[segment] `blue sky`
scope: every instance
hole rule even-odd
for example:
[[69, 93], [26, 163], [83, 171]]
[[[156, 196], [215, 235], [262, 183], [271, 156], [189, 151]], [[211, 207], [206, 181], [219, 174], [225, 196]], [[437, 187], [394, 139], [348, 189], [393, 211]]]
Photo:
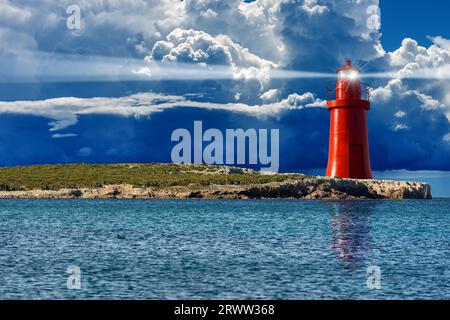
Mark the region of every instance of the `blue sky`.
[[429, 36], [441, 36], [446, 38], [450, 38], [450, 32], [448, 16], [448, 12], [450, 12], [450, 2], [446, 0], [432, 0], [427, 2], [421, 1], [397, 0], [381, 0], [380, 5], [382, 12], [382, 30], [383, 35], [382, 40], [383, 46], [388, 50], [394, 50], [398, 48], [404, 38], [409, 37], [414, 38], [423, 45], [430, 45]]
[[[368, 116], [372, 165], [378, 177], [432, 181], [436, 196], [450, 195], [445, 186], [449, 184], [450, 158], [450, 37], [447, 17], [450, 5], [442, 0], [419, 1], [331, 0], [256, 1], [246, 4], [238, 0], [222, 1], [217, 0], [79, 1], [66, 0], [44, 4], [29, 0], [0, 1], [0, 166], [45, 163], [170, 162], [171, 132], [178, 128], [192, 129], [194, 120], [202, 120], [205, 127], [223, 129], [232, 128], [280, 128], [280, 167], [282, 171], [322, 172], [327, 164], [329, 113], [324, 107], [327, 83], [334, 79], [307, 77], [302, 71], [332, 74], [347, 57], [366, 73], [383, 73], [384, 77], [365, 79], [372, 88], [372, 109]], [[75, 4], [80, 9], [80, 28], [69, 28], [73, 11], [68, 9]], [[206, 70], [216, 67], [227, 79], [199, 76], [198, 70]], [[378, 5], [381, 12], [381, 29], [374, 27], [369, 21]], [[300, 72], [294, 77], [273, 77], [273, 70], [285, 75], [292, 71]]]

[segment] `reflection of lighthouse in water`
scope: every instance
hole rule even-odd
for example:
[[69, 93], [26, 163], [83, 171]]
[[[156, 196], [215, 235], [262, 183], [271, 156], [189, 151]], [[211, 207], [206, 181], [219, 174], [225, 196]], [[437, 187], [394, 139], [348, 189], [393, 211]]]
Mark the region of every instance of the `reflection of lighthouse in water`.
[[327, 204], [327, 208], [331, 215], [332, 237], [332, 243], [331, 247], [333, 251], [337, 253], [341, 261], [348, 263], [348, 268], [352, 270], [356, 269], [358, 263], [363, 262], [371, 248], [370, 243], [370, 220], [372, 212], [377, 202], [368, 201], [366, 202], [347, 202], [331, 203]]

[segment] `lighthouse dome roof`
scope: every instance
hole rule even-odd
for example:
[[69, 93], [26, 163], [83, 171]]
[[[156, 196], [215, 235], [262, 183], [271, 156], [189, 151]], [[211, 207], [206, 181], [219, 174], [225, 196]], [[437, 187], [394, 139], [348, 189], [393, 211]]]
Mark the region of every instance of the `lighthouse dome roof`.
[[344, 66], [338, 69], [337, 72], [338, 73], [342, 71], [347, 70], [355, 71], [359, 72], [359, 69], [358, 69], [353, 66], [352, 67], [351, 60], [347, 59]]

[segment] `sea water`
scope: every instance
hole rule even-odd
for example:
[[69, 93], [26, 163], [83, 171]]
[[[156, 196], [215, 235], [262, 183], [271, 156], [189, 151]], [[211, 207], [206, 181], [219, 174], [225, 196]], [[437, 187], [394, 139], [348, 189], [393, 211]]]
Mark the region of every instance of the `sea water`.
[[[0, 299], [450, 299], [450, 199], [435, 199], [428, 201], [346, 201], [342, 202], [269, 200], [265, 201], [149, 200], [0, 200]], [[79, 289], [69, 286], [74, 276], [78, 277]], [[79, 273], [73, 274], [73, 266], [79, 269]]]

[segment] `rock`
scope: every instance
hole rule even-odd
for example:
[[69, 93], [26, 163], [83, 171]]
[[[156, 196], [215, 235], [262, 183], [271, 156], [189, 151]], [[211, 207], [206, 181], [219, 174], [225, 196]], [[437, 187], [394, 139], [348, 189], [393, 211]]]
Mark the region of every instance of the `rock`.
[[252, 186], [239, 192], [239, 195], [244, 195], [250, 198], [275, 198], [334, 199], [338, 200], [345, 199], [431, 199], [431, 189], [428, 184], [413, 182], [385, 181], [375, 180], [356, 180], [346, 179], [324, 178], [318, 178], [308, 178], [298, 181], [283, 182]]
[[170, 198], [177, 198], [184, 199], [188, 198], [225, 199], [271, 199], [280, 198], [303, 199], [326, 199], [333, 200], [356, 199], [431, 199], [431, 189], [428, 184], [416, 182], [387, 181], [377, 180], [357, 180], [320, 177], [308, 178], [306, 177], [300, 180], [295, 180], [262, 184], [244, 185], [213, 185], [192, 190], [188, 187], [178, 186], [165, 189], [139, 188], [128, 184], [108, 185], [97, 188], [68, 189], [54, 190], [0, 191], [0, 198], [83, 198], [87, 199], [102, 198], [121, 198], [140, 199], [157, 198], [161, 199]]
[[78, 198], [82, 196], [83, 194], [80, 190], [76, 189], [71, 191], [70, 192], [70, 193], [73, 197]]
[[199, 191], [195, 191], [191, 192], [188, 196], [188, 198], [192, 199], [195, 198], [203, 198], [203, 196], [201, 192]]

